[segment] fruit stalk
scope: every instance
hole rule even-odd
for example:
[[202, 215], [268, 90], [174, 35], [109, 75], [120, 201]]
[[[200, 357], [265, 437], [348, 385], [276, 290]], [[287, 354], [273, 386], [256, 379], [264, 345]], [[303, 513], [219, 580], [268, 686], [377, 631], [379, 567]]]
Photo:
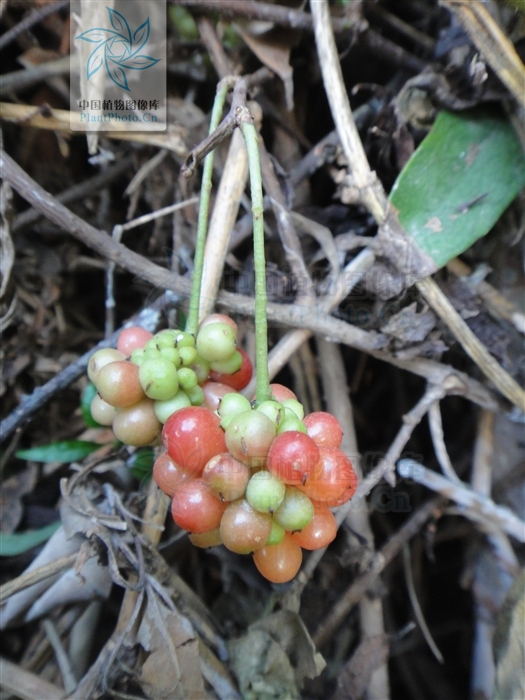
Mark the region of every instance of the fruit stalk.
[[[186, 324], [186, 331], [195, 336], [198, 328], [200, 299], [205, 247], [208, 223], [210, 196], [212, 185], [212, 178], [214, 155], [213, 149], [206, 157], [204, 161], [199, 210], [193, 272], [188, 316]], [[211, 116], [209, 133], [214, 132], [220, 121], [224, 104], [229, 87], [229, 81], [221, 80], [218, 85]]]
[[258, 145], [258, 135], [251, 116], [246, 108], [246, 116], [242, 115], [241, 128], [247, 146], [250, 177], [253, 223], [254, 264], [255, 272], [255, 319], [256, 353], [255, 363], [256, 367], [256, 405], [272, 398], [269, 382], [267, 334], [267, 303], [264, 234], [263, 203], [262, 181]]

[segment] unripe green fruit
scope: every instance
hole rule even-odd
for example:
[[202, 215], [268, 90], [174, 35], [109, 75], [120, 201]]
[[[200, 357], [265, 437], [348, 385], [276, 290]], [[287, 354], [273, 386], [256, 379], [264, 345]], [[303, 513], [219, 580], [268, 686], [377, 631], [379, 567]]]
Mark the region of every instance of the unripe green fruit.
[[142, 348], [138, 348], [134, 350], [133, 350], [131, 354], [131, 358], [130, 358], [133, 363], [140, 367], [144, 360], [144, 349]]
[[[304, 409], [301, 403], [294, 399], [285, 399], [282, 403], [285, 408], [285, 417], [292, 417], [294, 415], [302, 421], [304, 417]], [[286, 409], [290, 410], [293, 414], [291, 416]]]
[[156, 360], [145, 360], [139, 369], [139, 377], [141, 385], [146, 395], [151, 399], [164, 401], [173, 398], [177, 393], [179, 384], [176, 370], [172, 362], [160, 357]]
[[249, 410], [234, 416], [225, 433], [226, 444], [230, 452], [235, 458], [253, 468], [266, 464], [266, 458], [272, 442], [275, 438], [275, 427], [267, 416], [255, 410]]
[[196, 341], [196, 347], [199, 355], [210, 362], [219, 362], [228, 359], [234, 352], [236, 348], [236, 338], [233, 329], [228, 325], [224, 323], [215, 323], [204, 326], [199, 332]]
[[285, 496], [283, 501], [279, 507], [274, 513], [274, 520], [286, 530], [291, 531], [301, 530], [309, 524], [313, 518], [314, 514], [314, 507], [310, 499], [303, 493], [293, 486], [287, 486]]
[[186, 389], [185, 392], [191, 402], [191, 405], [196, 406], [201, 406], [204, 402], [204, 393], [201, 387], [197, 385], [189, 389]]
[[160, 351], [156, 348], [150, 348], [144, 350], [143, 361], [158, 360], [161, 356]]
[[173, 363], [175, 367], [179, 367], [181, 363], [179, 352], [176, 348], [172, 347], [165, 348], [160, 348], [160, 356], [165, 359]]
[[170, 415], [181, 409], [191, 405], [191, 401], [184, 391], [179, 390], [177, 394], [171, 399], [164, 401], [155, 401], [154, 407], [155, 413], [159, 421], [164, 424]]
[[283, 540], [285, 536], [285, 530], [278, 524], [274, 521], [272, 521], [272, 528], [270, 534], [266, 543], [266, 546], [280, 544]]
[[199, 385], [204, 384], [207, 380], [210, 374], [210, 370], [211, 368], [210, 363], [198, 355], [191, 363], [190, 367], [196, 373]]
[[239, 371], [242, 365], [242, 354], [238, 351], [234, 351], [232, 355], [225, 360], [217, 362], [211, 362], [211, 370], [217, 372], [225, 374], [233, 374]]
[[179, 384], [184, 390], [188, 390], [192, 389], [198, 385], [196, 372], [186, 366], [178, 370], [177, 375]]
[[184, 346], [179, 349], [180, 361], [184, 367], [190, 367], [197, 357], [197, 351], [194, 347]]
[[265, 414], [272, 422], [275, 426], [277, 430], [284, 420], [284, 408], [282, 404], [276, 401], [270, 400], [263, 402], [256, 407], [256, 410], [260, 412]]
[[221, 428], [226, 429], [233, 417], [242, 412], [251, 410], [251, 406], [249, 400], [241, 394], [235, 393], [229, 393], [222, 398], [219, 404], [218, 413], [221, 418]]
[[180, 330], [176, 330], [175, 335], [175, 346], [179, 350], [184, 347], [195, 347], [195, 340], [194, 336], [184, 331]]
[[303, 433], [307, 434], [307, 429], [303, 422], [295, 415], [292, 417], [285, 417], [283, 422], [281, 424], [277, 429], [278, 434], [289, 431], [299, 431]]
[[283, 482], [282, 482], [267, 471], [261, 471], [254, 474], [248, 483], [245, 496], [249, 504], [256, 510], [260, 512], [273, 513], [281, 504], [285, 496], [286, 488]]
[[158, 344], [157, 338], [158, 337], [154, 336], [147, 341], [143, 348], [145, 352], [150, 351], [155, 351], [160, 352], [160, 348]]
[[95, 352], [91, 357], [88, 364], [88, 376], [91, 382], [96, 383], [96, 378], [100, 370], [106, 365], [113, 362], [126, 359], [126, 356], [121, 352], [113, 348], [104, 348]]

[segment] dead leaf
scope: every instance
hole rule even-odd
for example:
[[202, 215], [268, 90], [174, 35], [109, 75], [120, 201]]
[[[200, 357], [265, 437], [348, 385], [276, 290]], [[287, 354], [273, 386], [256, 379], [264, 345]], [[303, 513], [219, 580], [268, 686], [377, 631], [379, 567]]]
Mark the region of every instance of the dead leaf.
[[22, 496], [31, 492], [36, 483], [37, 473], [37, 469], [36, 465], [31, 465], [22, 471], [6, 480], [2, 485], [2, 490], [0, 496], [0, 531], [3, 533], [13, 533], [18, 526], [22, 518], [23, 512], [23, 506], [21, 500]]
[[238, 681], [243, 700], [279, 700], [283, 698], [290, 700], [298, 699], [300, 695], [296, 684], [294, 670], [286, 654], [280, 645], [266, 632], [262, 630], [251, 630], [241, 638], [233, 641], [228, 645], [232, 670]]
[[381, 329], [382, 332], [404, 343], [416, 343], [421, 342], [426, 338], [436, 325], [436, 317], [427, 307], [420, 312], [417, 312], [417, 303], [414, 302], [392, 317]]
[[153, 700], [200, 700], [206, 696], [200, 666], [198, 642], [189, 621], [174, 610], [168, 609], [157, 597], [154, 593], [148, 593], [147, 606], [136, 639], [149, 654], [142, 668], [139, 680], [146, 695]]
[[284, 84], [286, 105], [289, 111], [293, 110], [294, 102], [293, 70], [289, 62], [291, 49], [295, 42], [296, 34], [291, 29], [282, 30], [281, 28], [275, 27], [261, 34], [256, 34], [249, 31], [249, 25], [244, 29], [236, 25], [237, 30], [245, 42], [261, 62], [273, 71], [280, 77]]
[[326, 664], [321, 654], [317, 652], [314, 644], [302, 620], [298, 614], [289, 610], [281, 610], [253, 625], [251, 629], [261, 629], [269, 633], [286, 653], [294, 669], [298, 686], [302, 687], [305, 678], [314, 678], [322, 672]]
[[383, 634], [364, 639], [348, 662], [344, 666], [338, 678], [338, 687], [331, 700], [359, 700], [365, 692], [369, 684], [373, 672], [387, 660], [389, 651], [389, 640], [387, 635]]

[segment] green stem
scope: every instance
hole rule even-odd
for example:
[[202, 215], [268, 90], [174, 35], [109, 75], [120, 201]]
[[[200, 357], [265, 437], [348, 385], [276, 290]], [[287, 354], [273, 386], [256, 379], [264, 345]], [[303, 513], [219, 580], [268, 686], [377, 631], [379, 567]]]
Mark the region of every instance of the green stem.
[[253, 221], [254, 258], [255, 276], [255, 323], [256, 345], [256, 404], [272, 398], [269, 382], [267, 328], [267, 300], [264, 238], [263, 197], [261, 171], [258, 146], [258, 137], [256, 129], [253, 123], [248, 121], [242, 121], [241, 128], [247, 146], [250, 179]]
[[[210, 196], [212, 185], [212, 178], [214, 153], [213, 151], [206, 156], [204, 162], [199, 209], [197, 233], [192, 281], [188, 315], [186, 325], [186, 331], [195, 336], [198, 329], [199, 318], [200, 296], [208, 222]], [[218, 85], [211, 116], [209, 133], [211, 134], [217, 127], [220, 121], [224, 104], [230, 84], [227, 80], [221, 80]]]

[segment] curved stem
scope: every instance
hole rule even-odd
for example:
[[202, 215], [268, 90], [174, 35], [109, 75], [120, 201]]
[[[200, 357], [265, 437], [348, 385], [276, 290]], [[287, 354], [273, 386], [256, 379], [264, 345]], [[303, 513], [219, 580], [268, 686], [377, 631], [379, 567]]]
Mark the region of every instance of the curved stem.
[[247, 146], [250, 177], [253, 221], [254, 256], [255, 278], [255, 324], [256, 346], [256, 400], [257, 404], [272, 398], [269, 383], [267, 331], [267, 301], [264, 238], [263, 199], [261, 171], [259, 156], [257, 131], [250, 116], [241, 122], [241, 129]]
[[[205, 247], [208, 223], [210, 195], [212, 186], [212, 179], [214, 150], [206, 156], [204, 163], [200, 200], [193, 272], [188, 316], [186, 324], [186, 331], [192, 335], [196, 335], [198, 327], [200, 299]], [[209, 133], [214, 132], [220, 121], [225, 100], [230, 84], [229, 80], [221, 80], [218, 85], [211, 116]]]

